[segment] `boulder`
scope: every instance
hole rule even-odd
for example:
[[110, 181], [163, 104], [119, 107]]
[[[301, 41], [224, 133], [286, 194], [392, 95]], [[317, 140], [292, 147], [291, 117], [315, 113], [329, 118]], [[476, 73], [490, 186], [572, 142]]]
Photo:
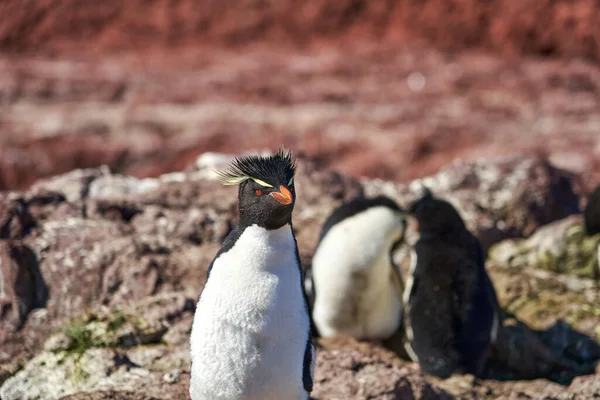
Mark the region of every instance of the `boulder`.
[[583, 278], [600, 279], [600, 271], [598, 255], [598, 248], [600, 244], [600, 234], [586, 236], [581, 216], [575, 215], [549, 224], [540, 228], [530, 237], [526, 239], [508, 239], [493, 246], [489, 253], [489, 259], [491, 263], [504, 265], [510, 268], [532, 267], [561, 274], [567, 274]]
[[382, 193], [395, 198], [401, 205], [406, 206], [420, 196], [424, 187], [429, 188], [435, 195], [452, 203], [458, 210], [470, 230], [479, 238], [486, 249], [502, 239], [514, 237], [528, 237], [540, 226], [579, 213], [579, 198], [573, 191], [573, 174], [569, 172], [555, 167], [542, 158], [517, 156], [511, 156], [473, 161], [457, 161], [431, 176], [415, 180], [407, 184], [398, 184], [377, 180], [364, 180], [365, 192], [370, 195]]
[[[211, 170], [228, 164], [231, 154], [205, 154], [187, 170], [144, 180], [112, 173], [106, 168], [79, 170], [36, 183], [29, 191], [0, 194], [0, 320], [0, 398], [5, 399], [172, 399], [186, 398], [189, 381], [189, 335], [196, 301], [205, 281], [207, 267], [237, 219], [237, 190], [219, 184]], [[490, 244], [511, 237], [527, 237], [539, 227], [577, 212], [578, 199], [570, 189], [571, 175], [540, 160], [522, 157], [455, 164], [436, 175], [407, 185], [371, 180], [358, 181], [320, 167], [317, 162], [301, 157], [296, 183], [298, 199], [293, 221], [304, 266], [308, 266], [323, 221], [339, 203], [362, 193], [391, 195], [404, 205], [419, 195], [423, 183], [458, 204], [470, 227]], [[531, 327], [556, 358], [591, 364], [596, 356], [595, 343], [597, 293], [581, 278], [527, 266], [514, 268], [504, 262], [489, 267], [502, 305]], [[359, 343], [349, 339], [321, 343], [318, 351], [314, 399], [378, 399], [443, 399], [461, 391], [463, 398], [500, 398], [511, 391], [510, 382], [498, 389], [491, 380], [483, 382], [477, 390], [463, 380], [437, 383], [420, 373], [417, 365], [403, 360], [377, 343]], [[523, 364], [528, 353], [516, 353], [511, 363]], [[571, 389], [557, 385], [565, 394]], [[528, 348], [525, 340], [519, 348]]]

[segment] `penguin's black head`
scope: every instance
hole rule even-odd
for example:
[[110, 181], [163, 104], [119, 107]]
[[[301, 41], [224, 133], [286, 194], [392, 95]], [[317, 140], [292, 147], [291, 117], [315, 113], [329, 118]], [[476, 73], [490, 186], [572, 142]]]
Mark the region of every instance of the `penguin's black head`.
[[291, 222], [291, 217], [296, 197], [294, 185], [294, 179], [296, 164], [290, 152], [281, 149], [275, 155], [266, 157], [254, 156], [247, 156], [234, 159], [228, 170], [218, 173], [223, 183], [227, 185], [234, 185], [239, 184], [239, 213], [241, 226], [249, 226], [254, 224], [269, 229], [277, 229]]
[[410, 214], [417, 219], [420, 233], [426, 233], [430, 235], [444, 235], [466, 229], [464, 222], [455, 208], [448, 202], [434, 197], [430, 191], [426, 190], [425, 194], [419, 199], [414, 202], [410, 207]]

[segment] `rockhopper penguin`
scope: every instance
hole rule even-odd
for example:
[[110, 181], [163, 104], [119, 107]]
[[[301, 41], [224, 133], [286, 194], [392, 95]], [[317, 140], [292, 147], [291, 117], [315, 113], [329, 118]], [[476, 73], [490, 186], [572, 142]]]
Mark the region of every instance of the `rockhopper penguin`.
[[198, 301], [191, 334], [191, 378], [190, 393], [192, 400], [306, 400], [312, 390], [315, 355], [310, 334], [310, 322], [306, 300], [302, 285], [302, 273], [297, 245], [292, 226], [292, 213], [296, 197], [294, 186], [295, 162], [290, 153], [282, 149], [274, 155], [266, 157], [250, 156], [235, 159], [228, 170], [219, 174], [224, 184], [239, 185], [239, 224], [228, 236], [209, 267], [207, 281]]
[[406, 349], [411, 358], [420, 364], [422, 371], [445, 379], [454, 373], [470, 373], [479, 378], [483, 372], [491, 347], [495, 343], [500, 325], [500, 310], [493, 286], [484, 266], [485, 256], [478, 239], [468, 231], [461, 217], [451, 204], [435, 197], [428, 191], [423, 197], [412, 204], [409, 212], [416, 217], [419, 227], [419, 238], [413, 250], [411, 269], [404, 294], [406, 341]]
[[402, 323], [402, 282], [400, 270], [393, 262], [393, 251], [402, 240], [406, 225], [404, 214], [394, 201], [384, 196], [373, 198], [359, 197], [339, 206], [325, 221], [313, 259], [311, 270], [311, 281], [305, 282], [309, 296], [314, 297], [312, 312], [313, 321], [318, 334], [324, 337], [342, 334], [361, 339], [383, 340], [389, 338]]

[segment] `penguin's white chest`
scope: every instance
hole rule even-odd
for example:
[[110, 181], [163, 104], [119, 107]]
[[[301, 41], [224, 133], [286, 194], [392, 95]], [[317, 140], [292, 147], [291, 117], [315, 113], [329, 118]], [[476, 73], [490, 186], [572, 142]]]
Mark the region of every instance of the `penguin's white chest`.
[[192, 371], [190, 393], [193, 400], [306, 399], [306, 393], [303, 388], [302, 377], [304, 352], [309, 333], [309, 321], [300, 284], [301, 278], [296, 258], [295, 244], [290, 225], [271, 231], [255, 226], [246, 228], [233, 247], [216, 259], [198, 304], [192, 329], [191, 342]]
[[397, 329], [401, 322], [402, 304], [399, 292], [391, 278], [393, 266], [389, 254], [393, 242], [402, 235], [403, 228], [402, 219], [386, 207], [375, 207], [342, 221], [331, 228], [319, 245], [313, 259], [312, 268], [316, 297], [312, 316], [320, 334], [325, 337], [343, 334], [362, 339], [388, 339]]

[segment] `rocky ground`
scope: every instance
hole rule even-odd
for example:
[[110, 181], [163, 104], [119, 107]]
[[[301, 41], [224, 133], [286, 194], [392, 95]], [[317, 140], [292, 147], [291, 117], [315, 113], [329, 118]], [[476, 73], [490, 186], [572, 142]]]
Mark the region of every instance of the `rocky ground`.
[[[38, 182], [26, 191], [0, 194], [0, 397], [4, 400], [31, 399], [186, 399], [189, 380], [188, 343], [195, 301], [205, 281], [206, 268], [232, 225], [236, 223], [236, 190], [217, 183], [210, 168], [228, 163], [228, 155], [207, 152], [183, 171], [145, 180], [113, 173], [107, 168], [79, 170]], [[302, 260], [308, 266], [321, 224], [336, 204], [360, 193], [387, 193], [404, 205], [418, 195], [423, 184], [457, 205], [471, 229], [480, 236], [489, 250], [488, 267], [507, 317], [505, 330], [511, 349], [505, 355], [504, 370], [474, 386], [470, 376], [455, 376], [443, 381], [422, 375], [417, 366], [396, 356], [394, 344], [360, 343], [344, 337], [319, 341], [314, 399], [588, 399], [600, 396], [600, 374], [593, 369], [600, 358], [600, 293], [597, 282], [598, 256], [587, 249], [600, 243], [600, 238], [588, 238], [581, 251], [574, 251], [572, 238], [580, 227], [579, 196], [571, 190], [577, 177], [538, 158], [515, 156], [475, 162], [457, 162], [428, 177], [405, 184], [375, 179], [354, 179], [323, 168], [318, 161], [302, 157], [297, 182], [298, 202], [294, 217]], [[594, 265], [589, 270], [576, 268], [558, 269], [544, 250], [553, 250], [554, 257], [581, 257], [583, 264], [567, 262], [565, 266]], [[548, 351], [544, 356], [531, 351], [532, 343]], [[555, 243], [545, 247], [526, 244], [538, 240]]]

